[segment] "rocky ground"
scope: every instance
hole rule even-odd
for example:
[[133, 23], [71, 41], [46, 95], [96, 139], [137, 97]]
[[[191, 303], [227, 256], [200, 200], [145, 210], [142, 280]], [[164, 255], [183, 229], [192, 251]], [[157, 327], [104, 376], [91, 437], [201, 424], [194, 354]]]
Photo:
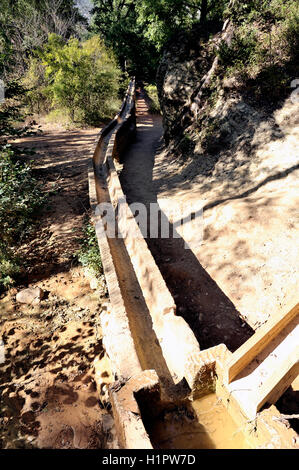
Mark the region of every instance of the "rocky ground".
[[[107, 393], [107, 385], [111, 380], [110, 368], [102, 346], [99, 318], [101, 311], [106, 308], [107, 296], [104, 279], [99, 283], [97, 291], [90, 288], [90, 281], [74, 257], [88, 212], [88, 195], [87, 164], [90, 150], [98, 132], [94, 129], [66, 131], [52, 127], [40, 135], [23, 139], [19, 144], [36, 150], [34, 161], [35, 172], [43, 183], [43, 187], [50, 195], [30, 239], [23, 243], [18, 253], [24, 261], [22, 283], [0, 297], [0, 337], [3, 343], [0, 355], [0, 389], [1, 395], [0, 418], [0, 448], [104, 448], [116, 446]], [[26, 288], [39, 288], [42, 295], [32, 302], [27, 298], [27, 303], [20, 303], [20, 293]]]

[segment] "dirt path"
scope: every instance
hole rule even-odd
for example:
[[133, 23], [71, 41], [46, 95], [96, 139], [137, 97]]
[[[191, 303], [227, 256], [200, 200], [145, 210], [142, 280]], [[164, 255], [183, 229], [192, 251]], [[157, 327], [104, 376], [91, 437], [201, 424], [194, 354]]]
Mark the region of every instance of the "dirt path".
[[234, 151], [223, 150], [218, 156], [197, 154], [185, 160], [177, 159], [163, 151], [156, 156], [153, 177], [154, 185], [159, 197], [169, 198], [175, 202], [203, 200], [204, 212], [204, 230], [203, 243], [198, 243], [198, 237], [194, 236], [190, 245], [193, 253], [204, 268], [233, 303], [246, 322], [255, 330], [268, 320], [273, 312], [285, 312], [298, 302], [298, 266], [299, 260], [298, 237], [298, 204], [299, 200], [298, 185], [299, 162], [298, 143], [299, 135], [298, 104], [288, 99], [281, 108], [276, 110], [272, 116], [260, 116], [257, 112], [252, 116], [252, 134], [248, 135], [242, 121], [237, 123], [242, 145], [234, 147]]
[[[88, 194], [87, 163], [90, 150], [99, 130], [95, 129], [68, 131], [58, 131], [54, 129], [38, 136], [22, 139], [18, 144], [38, 151], [34, 157], [34, 168], [46, 191], [52, 191], [47, 205], [43, 210], [35, 233], [22, 245], [19, 254], [25, 261], [23, 285], [11, 290], [0, 299], [0, 335], [4, 341], [5, 362], [0, 365], [0, 386], [1, 396], [0, 419], [0, 448], [100, 448], [114, 446], [113, 439], [112, 420], [109, 413], [110, 405], [107, 400], [107, 384], [111, 379], [109, 365], [103, 351], [99, 321], [99, 314], [106, 306], [107, 297], [104, 284], [96, 291], [91, 290], [89, 281], [85, 276], [82, 268], [76, 265], [74, 254], [78, 248], [84, 222], [88, 212]], [[38, 287], [43, 289], [45, 296], [39, 305], [34, 306], [16, 303], [16, 292], [23, 287]]]
[[[207, 348], [224, 342], [233, 351], [242, 344], [253, 332], [240, 317], [239, 313], [232, 303], [200, 263], [192, 251], [185, 249], [183, 237], [173, 237], [167, 238], [146, 238], [149, 246], [167, 284], [176, 301], [178, 312], [187, 321], [194, 332], [202, 348]], [[147, 204], [157, 202], [159, 195], [159, 188], [155, 182], [159, 175], [159, 168], [157, 164], [164, 155], [162, 149], [162, 137], [163, 131], [161, 117], [150, 114], [142, 91], [137, 102], [137, 123], [138, 131], [136, 141], [125, 154], [123, 166], [120, 175], [120, 180], [129, 203], [140, 202]], [[173, 227], [170, 227], [170, 233], [173, 233]]]
[[[231, 156], [226, 166], [222, 160], [211, 175], [205, 172], [206, 161], [176, 162], [161, 145], [162, 127], [161, 119], [150, 115], [142, 94], [138, 100], [138, 139], [125, 155], [120, 178], [129, 202], [159, 202], [164, 211], [172, 205], [201, 201], [204, 208], [203, 226], [203, 240], [198, 225], [189, 224], [184, 232], [180, 227], [175, 230], [175, 238], [148, 239], [148, 243], [159, 267], [177, 303], [178, 311], [189, 323], [203, 348], [224, 342], [230, 350], [234, 350], [270, 317], [272, 312], [285, 310], [297, 302], [298, 265], [299, 255], [297, 239], [298, 215], [298, 191], [297, 187], [298, 169], [298, 128], [295, 113], [295, 105], [288, 101], [274, 116], [279, 136], [274, 138], [269, 123], [265, 122], [259, 125], [253, 138], [256, 148], [257, 156], [251, 164], [241, 155]], [[247, 178], [244, 177], [243, 165], [238, 166], [235, 159], [248, 166]], [[183, 239], [188, 241], [190, 249], [186, 250], [183, 245]]]
[[[177, 305], [178, 314], [182, 315], [193, 330], [202, 349], [224, 343], [232, 352], [247, 339], [275, 312], [282, 311], [297, 301], [298, 261], [297, 225], [298, 221], [298, 151], [296, 147], [298, 140], [298, 129], [292, 103], [288, 103], [274, 116], [281, 129], [282, 140], [271, 140], [266, 123], [257, 129], [255, 140], [259, 142], [262, 168], [252, 167], [253, 178], [240, 196], [221, 198], [223, 189], [238, 184], [238, 175], [233, 175], [236, 180], [231, 181], [230, 169], [219, 171], [219, 179], [208, 176], [198, 168], [196, 173], [188, 173], [189, 166], [200, 166], [199, 162], [189, 162], [181, 168], [178, 163], [170, 159], [162, 144], [162, 123], [159, 117], [150, 115], [142, 92], [137, 99], [137, 120], [138, 132], [137, 139], [124, 156], [123, 165], [119, 168], [121, 184], [129, 202], [141, 202], [147, 205], [152, 202], [164, 203], [162, 216], [170, 226], [170, 233], [175, 233], [176, 238], [147, 238], [147, 242]], [[174, 228], [167, 218], [164, 210], [169, 205], [204, 200], [204, 229], [202, 241], [196, 225], [185, 231]], [[298, 414], [298, 379], [277, 402], [278, 409], [284, 414]], [[190, 249], [185, 249], [183, 238], [187, 239]], [[298, 427], [293, 421], [292, 425], [298, 432]], [[272, 176], [265, 178], [266, 170]]]

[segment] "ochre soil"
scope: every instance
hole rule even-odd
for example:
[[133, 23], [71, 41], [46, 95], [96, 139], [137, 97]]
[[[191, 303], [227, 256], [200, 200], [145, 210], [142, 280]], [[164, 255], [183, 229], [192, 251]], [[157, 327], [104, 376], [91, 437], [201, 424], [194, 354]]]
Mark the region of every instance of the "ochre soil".
[[[33, 233], [23, 242], [17, 254], [24, 260], [21, 283], [0, 297], [0, 337], [4, 341], [5, 362], [0, 365], [0, 448], [107, 448], [115, 445], [113, 426], [107, 394], [107, 384], [112, 380], [109, 365], [103, 349], [99, 317], [102, 310], [106, 308], [107, 296], [104, 285], [101, 290], [93, 291], [83, 271], [75, 260], [74, 254], [79, 247], [79, 240], [82, 235], [82, 227], [89, 210], [87, 164], [91, 149], [99, 130], [95, 129], [64, 131], [55, 127], [40, 134], [17, 141], [20, 146], [36, 149], [33, 165], [35, 173], [49, 197], [39, 216]], [[39, 286], [44, 290], [45, 296], [39, 305], [34, 306], [18, 304], [15, 299], [17, 292], [23, 288]]]

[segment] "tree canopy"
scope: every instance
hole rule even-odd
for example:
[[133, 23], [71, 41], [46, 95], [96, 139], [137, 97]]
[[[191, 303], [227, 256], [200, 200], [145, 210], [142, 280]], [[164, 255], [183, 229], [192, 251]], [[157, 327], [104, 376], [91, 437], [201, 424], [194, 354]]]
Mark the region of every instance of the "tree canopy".
[[224, 9], [229, 2], [225, 0], [106, 0], [93, 0], [94, 7], [92, 11], [92, 31], [100, 34], [109, 46], [113, 47], [122, 66], [130, 73], [138, 74], [142, 73], [143, 77], [154, 77], [157, 64], [162, 50], [167, 41], [179, 31], [189, 29], [196, 23], [204, 25], [208, 19], [222, 18]]
[[72, 36], [79, 37], [80, 30], [87, 26], [87, 21], [80, 13], [74, 0], [1, 0], [0, 21], [0, 75], [7, 75], [12, 67], [15, 76], [17, 74], [22, 75], [26, 69], [26, 59], [33, 49], [41, 45], [47, 41], [49, 34], [54, 33], [66, 39]]

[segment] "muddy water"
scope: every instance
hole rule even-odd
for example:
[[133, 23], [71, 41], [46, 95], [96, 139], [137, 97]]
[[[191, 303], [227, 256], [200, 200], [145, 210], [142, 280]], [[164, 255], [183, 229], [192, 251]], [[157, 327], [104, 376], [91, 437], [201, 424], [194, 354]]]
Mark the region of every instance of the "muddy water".
[[240, 429], [238, 429], [221, 401], [215, 394], [210, 394], [195, 401], [191, 404], [189, 409], [185, 408], [181, 408], [162, 414], [155, 422], [150, 425], [148, 429], [154, 448], [171, 449], [244, 449], [249, 447]]

